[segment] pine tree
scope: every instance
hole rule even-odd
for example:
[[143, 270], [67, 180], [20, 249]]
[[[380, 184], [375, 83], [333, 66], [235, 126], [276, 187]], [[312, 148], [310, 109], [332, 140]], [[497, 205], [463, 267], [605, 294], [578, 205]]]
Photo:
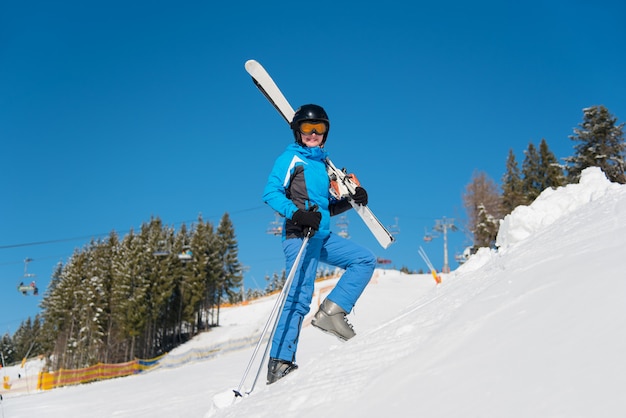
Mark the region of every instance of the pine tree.
[[109, 235], [108, 240], [105, 244], [107, 248], [102, 254], [107, 257], [106, 270], [106, 274], [103, 284], [103, 292], [102, 303], [103, 315], [102, 322], [105, 335], [103, 339], [103, 351], [100, 357], [100, 362], [107, 363], [123, 362], [128, 360], [125, 354], [125, 342], [121, 327], [119, 310], [126, 302], [125, 296], [121, 295], [118, 289], [122, 282], [122, 270], [124, 253], [123, 248], [117, 233], [113, 231]]
[[517, 206], [526, 204], [526, 200], [523, 189], [523, 185], [518, 164], [512, 149], [510, 149], [506, 165], [506, 172], [502, 180], [502, 203], [503, 215], [511, 213]]
[[477, 213], [477, 222], [474, 229], [474, 238], [475, 246], [480, 247], [494, 247], [499, 227], [499, 221], [492, 215], [488, 212], [484, 205], [479, 205]]
[[209, 243], [203, 235], [206, 228], [200, 216], [197, 225], [182, 238], [189, 245], [185, 244], [191, 251], [192, 256], [190, 260], [183, 258], [180, 263], [181, 268], [175, 281], [174, 296], [175, 311], [177, 316], [175, 329], [176, 341], [179, 345], [195, 333], [196, 327], [200, 320], [200, 313], [205, 293], [206, 279], [205, 266], [208, 259], [207, 255]]
[[523, 189], [527, 204], [531, 203], [538, 197], [542, 190], [541, 188], [540, 169], [540, 157], [533, 143], [529, 143], [527, 150], [525, 152], [525, 157], [522, 166], [523, 182]]
[[42, 321], [40, 315], [36, 315], [34, 319], [29, 318], [22, 322], [12, 338], [13, 351], [14, 361], [18, 361], [26, 357], [31, 357], [45, 353], [45, 342], [42, 337]]
[[240, 301], [241, 297], [240, 289], [242, 281], [242, 267], [238, 259], [238, 246], [233, 225], [228, 214], [226, 212], [221, 219], [217, 229], [217, 241], [218, 253], [221, 260], [221, 274], [217, 289], [218, 289], [218, 319], [217, 323], [219, 326], [219, 307], [221, 303], [221, 297], [226, 295], [231, 303]]
[[539, 189], [542, 191], [548, 188], [556, 188], [566, 184], [562, 166], [558, 162], [557, 158], [549, 149], [546, 140], [542, 139], [539, 149], [539, 173], [538, 177], [539, 183]]
[[116, 322], [118, 324], [124, 357], [128, 359], [139, 357], [139, 347], [143, 346], [141, 336], [147, 325], [149, 308], [147, 299], [148, 281], [145, 275], [143, 266], [145, 257], [142, 257], [143, 246], [140, 236], [131, 230], [122, 240], [120, 262], [117, 272], [117, 280], [111, 295], [117, 303], [114, 313]]
[[41, 303], [43, 323], [42, 330], [42, 338], [45, 342], [43, 344], [46, 349], [48, 354], [52, 353], [54, 360], [51, 365], [53, 369], [58, 367], [63, 350], [62, 346], [59, 342], [63, 335], [65, 335], [63, 314], [62, 310], [61, 293], [59, 289], [63, 284], [65, 267], [62, 263], [58, 263], [53, 272], [50, 283], [42, 299]]
[[212, 224], [208, 222], [204, 222], [200, 215], [191, 241], [194, 257], [194, 262], [192, 266], [194, 273], [194, 281], [190, 285], [194, 288], [193, 296], [190, 302], [193, 306], [196, 317], [195, 322], [198, 331], [209, 327], [208, 315], [203, 315], [204, 312], [209, 312], [210, 308], [209, 297], [209, 290], [211, 286], [212, 273], [211, 264], [211, 255], [213, 251], [214, 232]]
[[265, 279], [268, 283], [265, 289], [265, 294], [270, 294], [283, 288], [286, 281], [286, 272], [284, 269], [281, 274], [274, 272], [271, 278], [268, 276], [265, 277]]
[[573, 182], [578, 182], [582, 171], [589, 167], [600, 167], [610, 181], [626, 184], [625, 166], [624, 160], [626, 147], [623, 136], [624, 123], [617, 125], [617, 118], [610, 114], [607, 108], [601, 105], [583, 109], [584, 116], [583, 121], [569, 138], [576, 142], [575, 148], [575, 155], [565, 159], [568, 164], [568, 181]]
[[[184, 285], [185, 277], [190, 274], [189, 269], [189, 264], [193, 263], [193, 256], [189, 259], [185, 253], [190, 250], [190, 237], [191, 233], [183, 223], [177, 234], [165, 228], [159, 219], [154, 219], [142, 229], [141, 243], [145, 249], [142, 253], [142, 271], [145, 278], [145, 296], [147, 320], [141, 340], [140, 355], [146, 358], [151, 358], [171, 349], [176, 340], [180, 341], [182, 322], [181, 310], [184, 306]], [[163, 240], [170, 242], [172, 251], [169, 257], [161, 258], [155, 255], [155, 250]]]
[[5, 364], [0, 364], [0, 366], [4, 366], [9, 365], [17, 361], [19, 357], [16, 354], [16, 350], [15, 345], [12, 338], [8, 332], [1, 337], [0, 342], [0, 351], [2, 354], [2, 359]]
[[86, 365], [95, 364], [107, 358], [107, 330], [109, 325], [110, 309], [109, 303], [111, 286], [113, 279], [112, 262], [114, 247], [117, 243], [117, 236], [113, 231], [107, 240], [90, 243], [92, 244], [83, 251], [88, 259], [84, 267], [84, 280], [82, 285], [84, 294], [84, 301], [78, 311], [81, 325], [79, 333], [81, 352], [80, 363]]
[[205, 293], [203, 303], [203, 311], [206, 312], [206, 326], [210, 327], [219, 325], [219, 306], [221, 302], [222, 276], [222, 247], [220, 239], [213, 229], [212, 224], [207, 224], [203, 237], [207, 244], [205, 252], [206, 256], [206, 261], [204, 262], [205, 286]]

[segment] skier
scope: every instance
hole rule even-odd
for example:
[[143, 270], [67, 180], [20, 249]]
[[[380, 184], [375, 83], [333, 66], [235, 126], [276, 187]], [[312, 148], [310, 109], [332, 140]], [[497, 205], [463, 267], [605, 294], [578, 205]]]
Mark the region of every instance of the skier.
[[[265, 187], [263, 199], [273, 209], [285, 218], [282, 236], [287, 269], [291, 269], [306, 234], [310, 237], [301, 265], [294, 277], [278, 322], [272, 342], [268, 367], [267, 384], [271, 384], [298, 368], [295, 361], [299, 335], [305, 315], [309, 312], [314, 290], [314, 282], [319, 262], [342, 268], [345, 272], [312, 319], [312, 325], [343, 340], [351, 339], [356, 334], [345, 316], [350, 312], [372, 276], [376, 263], [376, 258], [372, 252], [353, 242], [330, 232], [330, 216], [338, 215], [353, 207], [347, 198], [339, 200], [333, 197], [329, 190], [330, 183], [325, 164], [327, 154], [324, 148], [330, 126], [327, 114], [322, 107], [312, 104], [302, 106], [296, 111], [291, 123], [295, 140], [276, 160]], [[351, 198], [357, 205], [367, 205], [368, 195], [364, 188], [358, 186]]]

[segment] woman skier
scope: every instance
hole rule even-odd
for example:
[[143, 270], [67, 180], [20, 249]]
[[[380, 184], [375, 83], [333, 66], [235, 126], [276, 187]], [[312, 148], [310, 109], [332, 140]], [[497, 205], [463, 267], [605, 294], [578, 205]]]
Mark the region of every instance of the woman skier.
[[[348, 198], [336, 199], [330, 192], [330, 180], [326, 170], [327, 153], [324, 148], [330, 126], [327, 114], [321, 106], [308, 104], [302, 106], [296, 111], [291, 124], [295, 140], [276, 160], [264, 190], [263, 200], [274, 210], [285, 218], [282, 236], [282, 242], [288, 272], [290, 270], [307, 234], [310, 238], [300, 266], [295, 275], [278, 322], [272, 342], [268, 367], [267, 383], [271, 384], [297, 369], [295, 358], [301, 326], [311, 304], [318, 263], [322, 262], [346, 270], [312, 319], [312, 325], [343, 340], [351, 339], [355, 333], [346, 318], [371, 278], [376, 264], [376, 258], [370, 251], [355, 243], [330, 232], [330, 217], [344, 212], [352, 208]], [[349, 197], [358, 205], [367, 205], [368, 195], [363, 187], [357, 187], [354, 194]]]

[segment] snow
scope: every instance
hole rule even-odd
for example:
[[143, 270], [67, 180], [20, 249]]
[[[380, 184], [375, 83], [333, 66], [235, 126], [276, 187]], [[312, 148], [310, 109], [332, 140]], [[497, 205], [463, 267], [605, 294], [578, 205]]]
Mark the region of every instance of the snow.
[[[220, 328], [202, 335], [166, 356], [171, 360], [197, 350], [218, 350], [214, 356], [148, 372], [124, 378], [42, 392], [34, 390], [16, 394], [3, 390], [2, 417], [263, 417], [447, 417], [622, 417], [626, 412], [626, 331], [626, 256], [626, 186], [609, 183], [599, 169], [584, 170], [580, 183], [544, 192], [531, 206], [518, 208], [503, 221], [498, 239], [499, 251], [482, 249], [457, 270], [444, 276], [439, 286], [430, 275], [406, 275], [396, 271], [378, 270], [350, 317], [358, 336], [345, 343], [304, 324], [297, 359], [300, 369], [271, 386], [264, 385], [265, 368], [253, 394], [235, 400], [232, 390], [237, 388], [259, 334], [276, 299], [271, 296], [245, 306], [222, 309]], [[322, 300], [332, 281], [319, 282], [313, 308]], [[244, 388], [248, 388], [257, 369], [255, 365]], [[0, 371], [15, 376], [15, 367]]]
[[530, 206], [520, 206], [504, 219], [496, 242], [497, 246], [501, 249], [524, 239], [551, 224], [559, 218], [576, 210], [581, 206], [603, 197], [610, 190], [622, 187], [610, 182], [599, 168], [594, 167], [586, 170], [585, 176], [581, 178], [579, 183], [556, 189], [546, 189], [541, 194]]

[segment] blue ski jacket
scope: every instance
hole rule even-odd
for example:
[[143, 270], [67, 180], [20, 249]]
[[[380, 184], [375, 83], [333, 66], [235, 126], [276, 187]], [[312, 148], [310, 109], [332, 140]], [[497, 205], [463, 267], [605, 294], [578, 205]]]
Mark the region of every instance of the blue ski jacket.
[[298, 209], [309, 210], [315, 207], [322, 215], [319, 229], [314, 237], [325, 238], [330, 234], [330, 217], [346, 211], [351, 208], [349, 201], [345, 199], [338, 200], [330, 194], [330, 181], [326, 169], [325, 161], [327, 157], [326, 151], [319, 147], [304, 147], [294, 142], [277, 158], [270, 174], [264, 190], [263, 199], [271, 208], [285, 218], [282, 234], [283, 239], [303, 237], [302, 227], [293, 224], [291, 218]]

